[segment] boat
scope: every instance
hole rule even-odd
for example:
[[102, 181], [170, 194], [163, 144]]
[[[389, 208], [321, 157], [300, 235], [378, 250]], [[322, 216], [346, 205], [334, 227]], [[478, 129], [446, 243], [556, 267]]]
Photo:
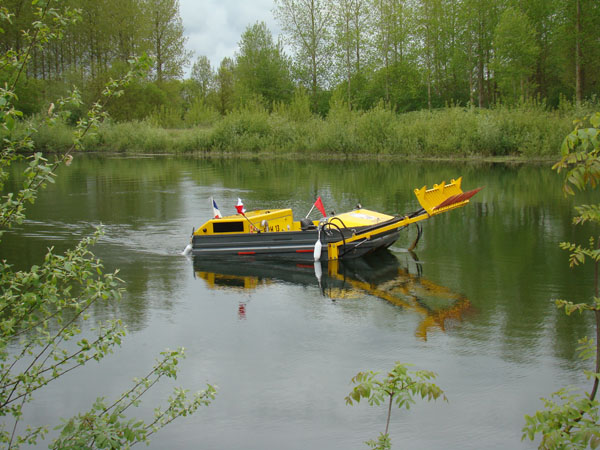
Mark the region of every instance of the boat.
[[318, 289], [322, 296], [343, 308], [350, 307], [358, 302], [365, 303], [377, 299], [388, 302], [398, 308], [415, 313], [419, 318], [415, 331], [416, 338], [426, 341], [431, 332], [444, 331], [463, 320], [464, 316], [472, 311], [471, 303], [464, 295], [454, 292], [423, 277], [422, 266], [414, 252], [403, 252], [397, 255], [387, 249], [361, 258], [305, 263], [281, 260], [272, 260], [247, 256], [242, 258], [243, 264], [233, 264], [226, 258], [209, 259], [201, 257], [193, 257], [194, 278], [204, 281], [205, 287], [212, 290], [235, 292], [241, 294], [237, 309], [238, 319], [250, 319], [255, 312], [250, 311], [249, 294], [278, 283]]
[[[443, 182], [428, 189], [426, 185], [414, 191], [421, 207], [410, 214], [390, 215], [363, 208], [360, 204], [353, 210], [339, 214], [326, 215], [317, 221], [306, 217], [295, 221], [292, 209], [263, 209], [245, 212], [240, 200], [237, 214], [222, 217], [220, 213], [193, 231], [191, 241], [183, 253], [195, 256], [232, 258], [249, 255], [298, 261], [323, 261], [361, 257], [390, 246], [397, 240], [402, 229], [434, 216], [464, 206], [481, 188], [463, 192], [461, 188], [462, 177], [447, 183]], [[419, 226], [415, 246], [422, 233]]]

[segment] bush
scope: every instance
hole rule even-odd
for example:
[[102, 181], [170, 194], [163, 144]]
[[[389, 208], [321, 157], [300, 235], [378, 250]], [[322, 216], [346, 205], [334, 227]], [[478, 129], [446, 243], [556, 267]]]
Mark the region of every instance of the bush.
[[[100, 128], [98, 135], [86, 138], [86, 146], [91, 149], [125, 152], [170, 152], [217, 151], [235, 153], [274, 153], [352, 155], [379, 154], [416, 157], [523, 156], [529, 158], [546, 158], [558, 156], [561, 139], [569, 131], [573, 114], [580, 110], [563, 103], [559, 110], [547, 111], [545, 105], [532, 102], [511, 107], [498, 105], [490, 109], [451, 107], [431, 111], [427, 110], [398, 114], [380, 104], [368, 111], [351, 111], [343, 100], [332, 100], [328, 116], [324, 118], [311, 114], [308, 109], [307, 97], [298, 92], [291, 105], [277, 104], [271, 113], [258, 103], [251, 103], [222, 117], [209, 107], [200, 102], [193, 104], [181, 120], [177, 111], [166, 108], [156, 112], [151, 120], [106, 124]], [[70, 128], [64, 123], [50, 131], [41, 118], [37, 116], [34, 140], [37, 148], [49, 151], [59, 151], [69, 146]]]

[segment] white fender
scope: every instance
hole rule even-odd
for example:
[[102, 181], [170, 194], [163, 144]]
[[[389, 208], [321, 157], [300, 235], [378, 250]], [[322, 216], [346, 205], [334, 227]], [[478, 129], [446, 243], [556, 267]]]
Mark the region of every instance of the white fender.
[[192, 245], [190, 244], [188, 244], [185, 248], [181, 254], [181, 255], [186, 256], [190, 254], [192, 250]]
[[315, 244], [314, 249], [313, 255], [315, 261], [319, 261], [321, 257], [322, 247], [322, 245], [320, 239], [320, 229], [319, 227], [318, 235], [318, 239]]

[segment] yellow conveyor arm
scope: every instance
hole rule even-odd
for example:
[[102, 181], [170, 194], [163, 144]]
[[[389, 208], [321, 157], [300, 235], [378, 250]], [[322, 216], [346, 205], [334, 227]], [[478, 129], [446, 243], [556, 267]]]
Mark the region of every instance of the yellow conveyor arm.
[[344, 240], [328, 244], [328, 259], [339, 259], [339, 247], [346, 244], [359, 240], [365, 239], [369, 240], [375, 235], [403, 227], [426, 219], [432, 216], [461, 207], [469, 203], [469, 199], [483, 188], [478, 188], [464, 193], [461, 188], [462, 176], [448, 184], [444, 182], [435, 185], [429, 190], [425, 185], [420, 189], [415, 189], [415, 194], [423, 210], [405, 217], [397, 217], [397, 220], [389, 221], [389, 224], [378, 227], [373, 227], [367, 231], [356, 234]]

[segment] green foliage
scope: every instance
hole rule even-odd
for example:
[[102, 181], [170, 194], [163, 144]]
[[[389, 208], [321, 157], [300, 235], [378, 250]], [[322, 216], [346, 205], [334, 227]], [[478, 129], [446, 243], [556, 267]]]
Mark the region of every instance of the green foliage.
[[292, 99], [290, 103], [278, 102], [273, 105], [273, 112], [277, 115], [284, 117], [290, 121], [299, 123], [308, 121], [313, 117], [310, 108], [310, 99], [305, 89], [299, 88], [294, 91]]
[[385, 432], [380, 435], [377, 441], [366, 442], [370, 447], [376, 449], [391, 449], [391, 441], [388, 433], [392, 407], [393, 403], [399, 408], [410, 409], [411, 405], [415, 403], [415, 397], [419, 397], [424, 400], [431, 401], [440, 398], [447, 399], [442, 389], [435, 384], [429, 381], [435, 378], [436, 374], [430, 371], [408, 371], [409, 365], [397, 362], [392, 370], [382, 379], [378, 379], [379, 372], [360, 372], [350, 380], [355, 386], [345, 400], [347, 405], [352, 405], [364, 399], [372, 406], [388, 403], [388, 412]]
[[206, 127], [214, 125], [221, 117], [218, 112], [204, 101], [200, 100], [194, 100], [184, 114], [184, 125], [187, 127], [193, 127], [202, 126]]
[[332, 50], [331, 39], [332, 11], [327, 1], [319, 0], [296, 2], [292, 0], [275, 0], [273, 14], [279, 22], [286, 36], [286, 41], [295, 51], [294, 71], [297, 78], [301, 80], [301, 84], [311, 91], [312, 111], [317, 112], [321, 111], [319, 93], [327, 83], [330, 69], [328, 65]]
[[[540, 448], [597, 448], [600, 444], [599, 402], [595, 400], [600, 378], [600, 342], [594, 341], [586, 337], [580, 340], [579, 352], [583, 359], [595, 358], [595, 370], [585, 372], [586, 376], [593, 381], [593, 387], [589, 394], [581, 394], [572, 388], [559, 390], [549, 399], [543, 399], [544, 409], [531, 416], [525, 415], [526, 425], [523, 429], [523, 439], [528, 438], [533, 440], [538, 433], [542, 435]], [[589, 186], [594, 189], [600, 179], [600, 138], [600, 112], [582, 121], [576, 121], [574, 130], [565, 139], [561, 149], [562, 157], [553, 167], [559, 172], [566, 171], [563, 189], [566, 194], [574, 195], [573, 187], [583, 191]], [[560, 244], [562, 249], [569, 251], [569, 261], [571, 267], [584, 263], [587, 257], [594, 261], [595, 273], [594, 295], [591, 303], [575, 303], [563, 300], [556, 300], [557, 307], [563, 308], [566, 314], [590, 312], [594, 314], [596, 321], [596, 336], [600, 334], [600, 301], [598, 281], [600, 254], [597, 238], [591, 237], [587, 246], [565, 242]], [[573, 221], [575, 225], [590, 222], [600, 225], [600, 205], [581, 205], [576, 208], [578, 214]]]
[[288, 102], [294, 89], [290, 73], [290, 62], [283, 52], [282, 46], [274, 43], [271, 33], [267, 28], [265, 23], [261, 22], [247, 27], [243, 33], [239, 45], [239, 51], [236, 56], [235, 77], [238, 91], [247, 93], [239, 100], [243, 103], [247, 95], [254, 96], [260, 96], [265, 102], [268, 107], [278, 101]]
[[217, 71], [215, 79], [215, 85], [216, 89], [215, 96], [215, 101], [216, 107], [221, 114], [224, 115], [233, 109], [234, 105], [234, 63], [232, 59], [226, 57], [222, 61]]
[[498, 81], [501, 88], [507, 99], [526, 98], [532, 91], [529, 85], [529, 78], [534, 71], [536, 59], [540, 50], [535, 40], [535, 32], [526, 15], [517, 9], [509, 7], [503, 12], [495, 29], [494, 42], [495, 54], [492, 67], [497, 71]]
[[[545, 111], [542, 106], [523, 105], [511, 107], [499, 106], [486, 110], [451, 107], [445, 109], [397, 114], [381, 104], [369, 111], [349, 111], [346, 102], [332, 101], [331, 112], [325, 119], [310, 113], [308, 96], [298, 92], [290, 105], [278, 103], [270, 114], [260, 102], [251, 102], [223, 117], [209, 103], [193, 102], [186, 111], [176, 108], [160, 108], [150, 119], [120, 123], [111, 122], [103, 124], [94, 138], [86, 138], [86, 145], [97, 150], [137, 152], [224, 151], [233, 153], [247, 151], [272, 153], [323, 154], [328, 156], [382, 154], [396, 156], [433, 157], [468, 156], [523, 156], [529, 158], [546, 158], [557, 154], [562, 140], [570, 128], [569, 109], [562, 113]], [[36, 149], [58, 151], [70, 148], [69, 126], [57, 120], [56, 128], [48, 128], [40, 115], [32, 121], [36, 131], [30, 134]], [[26, 124], [16, 120], [12, 134], [22, 136]]]
[[179, 11], [179, 0], [143, 0], [139, 3], [144, 14], [143, 21], [143, 29], [147, 30], [146, 40], [150, 43], [148, 50], [149, 54], [153, 57], [156, 80], [160, 83], [164, 81], [181, 77], [184, 66], [188, 64], [192, 52], [185, 50], [185, 44], [187, 39], [184, 35], [183, 23]]
[[191, 80], [196, 84], [198, 91], [198, 95], [201, 100], [205, 100], [211, 87], [214, 82], [214, 74], [209, 59], [203, 55], [197, 58], [192, 67], [191, 74]]
[[[195, 101], [203, 101], [223, 115], [259, 96], [269, 111], [277, 103], [289, 103], [296, 88], [308, 89], [312, 113], [325, 117], [331, 95], [337, 91], [352, 109], [369, 110], [381, 102], [393, 111], [406, 112], [454, 105], [487, 107], [499, 103], [515, 105], [524, 99], [539, 98], [554, 108], [565, 98], [574, 98], [579, 85], [577, 102], [597, 98], [597, 87], [600, 82], [600, 3], [595, 0], [562, 1], [446, 0], [363, 0], [275, 1], [273, 13], [281, 25], [284, 40], [275, 43], [265, 23], [249, 24], [240, 37], [238, 51], [225, 59], [225, 66], [215, 72], [204, 54], [196, 58], [189, 80], [180, 80], [189, 61], [178, 0], [148, 0], [10, 1], [12, 16], [7, 8], [1, 18], [2, 46], [12, 58], [24, 58], [31, 62], [24, 76], [17, 76], [15, 106], [27, 116], [45, 111], [52, 100], [77, 85], [85, 106], [77, 112], [83, 115], [109, 77], [118, 78], [129, 59], [146, 53], [153, 57], [152, 81], [139, 82], [125, 97], [106, 107], [116, 121], [139, 120], [166, 115], [160, 108], [173, 108], [166, 121], [168, 127], [190, 126], [184, 114]], [[0, 84], [17, 75], [12, 65], [0, 65]], [[41, 44], [26, 54], [21, 50], [34, 38]], [[166, 82], [180, 82], [182, 89], [163, 88]], [[490, 128], [493, 138], [503, 130]], [[37, 22], [48, 28], [41, 35]], [[38, 21], [39, 12], [50, 20]], [[283, 52], [284, 41], [292, 55]], [[62, 43], [53, 38], [64, 36]]]
[[563, 186], [563, 190], [568, 194], [574, 194], [572, 186], [580, 190], [584, 190], [588, 185], [594, 189], [600, 180], [600, 160], [599, 156], [600, 148], [600, 113], [595, 113], [588, 118], [590, 126], [586, 126], [586, 122], [579, 120], [575, 121], [575, 128], [564, 140], [561, 149], [561, 159], [552, 167], [559, 172], [567, 170], [565, 175], [566, 181]]
[[113, 120], [120, 122], [131, 121], [140, 121], [150, 116], [152, 113], [169, 104], [169, 95], [155, 83], [144, 82], [140, 80], [135, 80], [122, 96], [114, 100], [108, 105], [107, 110]]
[[574, 449], [597, 448], [600, 443], [600, 431], [598, 425], [598, 409], [599, 403], [591, 400], [587, 397], [568, 389], [561, 389], [552, 395], [551, 399], [542, 399], [545, 408], [531, 416], [525, 415], [526, 425], [523, 429], [523, 438], [534, 439], [537, 434], [542, 434], [542, 439], [539, 445], [539, 449]]
[[391, 448], [391, 440], [388, 434], [380, 433], [380, 434], [377, 440], [370, 440], [365, 442], [369, 447], [374, 449], [375, 450], [390, 450]]
[[[63, 375], [92, 361], [99, 361], [120, 345], [126, 331], [118, 319], [107, 320], [89, 331], [90, 337], [80, 337], [83, 323], [89, 319], [92, 306], [101, 302], [116, 302], [122, 297], [118, 272], [105, 273], [102, 263], [89, 250], [102, 234], [98, 230], [94, 236], [84, 239], [74, 248], [60, 255], [50, 248], [41, 262], [27, 270], [15, 270], [7, 259], [0, 260], [0, 418], [0, 448], [12, 448], [38, 444], [48, 431], [46, 426], [20, 428], [24, 410], [38, 392]], [[8, 68], [12, 78], [0, 88], [0, 128], [2, 139], [0, 150], [0, 233], [25, 219], [26, 205], [34, 203], [40, 190], [54, 181], [57, 168], [70, 165], [73, 151], [83, 149], [84, 140], [94, 136], [106, 117], [104, 107], [109, 101], [122, 95], [125, 87], [149, 68], [150, 61], [144, 57], [131, 61], [131, 68], [119, 79], [109, 79], [102, 90], [100, 99], [70, 127], [71, 142], [68, 148], [51, 163], [41, 152], [30, 154], [21, 176], [23, 185], [15, 192], [6, 192], [5, 187], [13, 161], [24, 158], [16, 152], [33, 150], [32, 137], [36, 132], [31, 121], [18, 123], [23, 114], [16, 106], [15, 88], [24, 74], [32, 49], [41, 49], [54, 39], [59, 38], [71, 15], [51, 7], [52, 0], [33, 2], [38, 6], [32, 34], [25, 32], [27, 46], [20, 52], [9, 51], [0, 55], [0, 67]], [[209, 404], [216, 394], [212, 385], [189, 400], [184, 390], [176, 389], [164, 410], [157, 409], [153, 420], [148, 423], [127, 418], [124, 413], [131, 407], [139, 406], [142, 396], [163, 377], [175, 378], [179, 359], [183, 356], [183, 350], [164, 352], [154, 368], [108, 407], [102, 399], [98, 399], [89, 412], [63, 422], [59, 438], [52, 444], [53, 448], [127, 448], [139, 442], [148, 442], [148, 437], [178, 417], [192, 413], [200, 406]], [[51, 104], [44, 119], [44, 126], [64, 125], [74, 107], [80, 107], [82, 102], [77, 90], [70, 95]], [[5, 9], [0, 9], [0, 19], [8, 17]]]
[[135, 384], [131, 389], [123, 394], [109, 406], [103, 398], [98, 398], [89, 411], [65, 421], [59, 428], [61, 432], [60, 437], [53, 442], [51, 448], [59, 449], [104, 448], [129, 448], [137, 443], [143, 442], [148, 444], [151, 435], [174, 420], [178, 417], [192, 414], [201, 406], [208, 406], [215, 397], [216, 389], [208, 384], [207, 389], [196, 393], [191, 401], [187, 399], [187, 391], [182, 389], [175, 389], [173, 395], [168, 400], [168, 406], [164, 409], [159, 407], [155, 409], [152, 421], [146, 424], [143, 420], [129, 419], [124, 413], [129, 408], [138, 406], [142, 395], [163, 377], [173, 378], [177, 375], [176, 367], [178, 360], [183, 354], [183, 349], [176, 351], [166, 351], [161, 353], [162, 357], [144, 378], [134, 380]]
[[243, 109], [233, 111], [226, 115], [224, 119], [217, 124], [212, 135], [212, 145], [215, 149], [224, 150], [232, 150], [246, 152], [256, 152], [277, 147], [275, 143], [277, 136], [273, 131], [269, 115], [267, 111], [258, 104], [250, 105]]

